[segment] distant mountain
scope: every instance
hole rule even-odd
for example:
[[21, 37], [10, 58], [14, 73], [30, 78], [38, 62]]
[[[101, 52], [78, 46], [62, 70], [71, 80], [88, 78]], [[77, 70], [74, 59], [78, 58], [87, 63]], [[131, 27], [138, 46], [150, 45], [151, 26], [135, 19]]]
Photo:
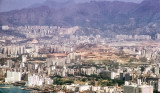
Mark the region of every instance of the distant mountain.
[[93, 25], [94, 26], [98, 24], [102, 24], [123, 23], [127, 20], [128, 14], [130, 11], [134, 9], [137, 5], [138, 4], [131, 3], [117, 2], [119, 1], [113, 2], [105, 2], [107, 1], [101, 2], [103, 1], [99, 2], [93, 1], [89, 3], [84, 3], [71, 5], [67, 7], [63, 8], [57, 9], [52, 8], [47, 5], [45, 6], [41, 6], [37, 8], [23, 9], [23, 10], [7, 12], [5, 13], [0, 13], [0, 22], [1, 24], [16, 25], [53, 25], [70, 26], [74, 25], [87, 26]]
[[136, 19], [137, 19], [138, 23], [145, 23], [146, 24], [152, 22], [158, 22], [159, 24], [160, 20], [160, 0], [146, 0], [144, 1], [140, 4], [138, 6], [135, 10], [134, 12], [133, 10], [133, 14]]
[[[140, 4], [125, 2], [116, 1], [112, 2], [108, 1], [92, 1], [88, 3], [81, 3], [79, 4], [71, 2], [68, 2], [68, 4], [64, 4], [64, 6], [65, 7], [58, 7], [59, 5], [52, 0], [51, 1], [49, 0], [50, 1], [42, 5], [34, 8], [24, 9], [23, 10], [0, 13], [0, 25], [55, 25], [59, 26], [68, 27], [75, 26], [75, 25], [86, 28], [94, 28], [98, 29], [102, 31], [102, 33], [105, 32], [106, 36], [108, 33], [127, 34], [154, 34], [159, 32], [160, 14], [160, 0], [145, 0], [141, 3]], [[62, 3], [58, 3], [62, 5], [63, 5]], [[148, 31], [145, 30], [147, 29]]]

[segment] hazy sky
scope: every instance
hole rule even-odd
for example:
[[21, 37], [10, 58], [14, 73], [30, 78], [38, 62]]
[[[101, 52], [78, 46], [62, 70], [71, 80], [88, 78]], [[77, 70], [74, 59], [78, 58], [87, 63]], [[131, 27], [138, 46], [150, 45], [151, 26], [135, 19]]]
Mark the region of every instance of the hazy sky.
[[[18, 9], [26, 8], [34, 4], [38, 3], [42, 3], [47, 0], [0, 0], [0, 12], [13, 10]], [[120, 1], [131, 2], [139, 3], [143, 0], [117, 0], [117, 1]], [[83, 2], [90, 1], [92, 0], [74, 0], [77, 2]], [[116, 1], [116, 0], [93, 0], [96, 1]], [[64, 0], [54, 0], [57, 1], [66, 1]]]

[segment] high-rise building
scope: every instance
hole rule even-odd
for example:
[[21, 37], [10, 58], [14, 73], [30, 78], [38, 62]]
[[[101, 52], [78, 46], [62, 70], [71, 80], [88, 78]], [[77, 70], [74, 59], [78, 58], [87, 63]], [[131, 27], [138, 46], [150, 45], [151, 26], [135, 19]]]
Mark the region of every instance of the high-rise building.
[[123, 93], [138, 93], [137, 90], [137, 85], [125, 85], [123, 88]]
[[151, 86], [145, 85], [141, 85], [143, 86], [138, 86], [138, 92], [136, 93], [153, 93], [153, 87]]
[[5, 82], [9, 82], [13, 83], [19, 81], [21, 81], [21, 73], [19, 72], [15, 72], [7, 71], [7, 77], [5, 78]]
[[9, 28], [9, 26], [8, 25], [5, 25], [1, 26], [1, 29], [4, 30], [8, 30]]
[[123, 93], [153, 93], [153, 87], [152, 86], [144, 85], [139, 85], [141, 86], [137, 85], [126, 85], [122, 88], [124, 89]]
[[26, 55], [22, 55], [22, 62], [26, 62], [27, 60], [27, 56]]

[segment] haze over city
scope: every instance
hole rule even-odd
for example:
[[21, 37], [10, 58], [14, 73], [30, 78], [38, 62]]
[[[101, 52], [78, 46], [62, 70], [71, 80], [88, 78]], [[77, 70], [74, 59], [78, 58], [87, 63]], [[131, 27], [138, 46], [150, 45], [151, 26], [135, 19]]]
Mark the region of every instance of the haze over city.
[[121, 0], [117, 1], [111, 0], [0, 0], [0, 93], [79, 93], [160, 93], [160, 0], [146, 0], [142, 1], [138, 0]]

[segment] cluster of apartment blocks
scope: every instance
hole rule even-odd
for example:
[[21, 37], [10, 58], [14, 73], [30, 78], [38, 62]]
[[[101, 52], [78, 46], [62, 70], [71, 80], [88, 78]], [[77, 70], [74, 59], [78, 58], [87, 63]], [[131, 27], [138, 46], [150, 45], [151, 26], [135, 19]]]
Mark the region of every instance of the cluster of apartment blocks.
[[[20, 80], [20, 76], [21, 77], [25, 75], [28, 75], [28, 80], [26, 85], [30, 86], [34, 86], [37, 85], [37, 86], [45, 84], [52, 84], [53, 82], [52, 80], [47, 77], [50, 75], [59, 75], [63, 77], [65, 77], [69, 74], [75, 75], [76, 76], [80, 76], [78, 75], [83, 74], [90, 75], [95, 74], [100, 75], [98, 74], [102, 72], [106, 75], [112, 79], [119, 79], [127, 81], [129, 81], [133, 79], [137, 79], [133, 77], [138, 77], [138, 75], [142, 75], [139, 73], [141, 73], [139, 69], [141, 68], [136, 68], [132, 69], [128, 67], [129, 68], [122, 68], [110, 70], [106, 69], [106, 67], [97, 68], [92, 66], [93, 67], [72, 68], [68, 68], [68, 65], [72, 65], [76, 64], [74, 62], [80, 63], [77, 61], [80, 60], [81, 56], [80, 58], [79, 55], [75, 53], [69, 53], [67, 56], [58, 58], [47, 58], [44, 65], [42, 65], [38, 63], [35, 61], [27, 61], [26, 55], [22, 56], [22, 61], [20, 64], [16, 64], [16, 67], [12, 68], [15, 63], [14, 61], [10, 60], [9, 60], [5, 63], [7, 64], [1, 67], [4, 68], [8, 68], [12, 69], [9, 73], [7, 70], [5, 71], [7, 74], [8, 75], [5, 80], [7, 81], [5, 82], [15, 82]], [[146, 80], [143, 80], [143, 82], [147, 82], [148, 85], [152, 85], [154, 89], [160, 89], [160, 88], [156, 87], [160, 85], [158, 81], [159, 80], [157, 76], [156, 78], [156, 74], [158, 77], [159, 71], [159, 66], [156, 66], [154, 71], [156, 71], [150, 75], [155, 77], [151, 78], [147, 78], [146, 76]], [[153, 67], [152, 66], [148, 66], [143, 72], [145, 74], [149, 73]], [[136, 88], [132, 85], [125, 85], [124, 87], [128, 88], [130, 91], [130, 87], [132, 87], [137, 91], [137, 86]], [[116, 91], [115, 93], [119, 93], [117, 91], [121, 91], [120, 90], [116, 90], [116, 88], [108, 88], [110, 89], [106, 91], [111, 91], [111, 90]], [[151, 86], [143, 85], [142, 89], [143, 88], [149, 87]], [[32, 52], [28, 52], [29, 54], [33, 52], [37, 52], [39, 51], [32, 51]], [[101, 89], [100, 89], [96, 91], [104, 90], [102, 87]], [[135, 71], [135, 73], [138, 72], [138, 74], [134, 74], [133, 72]], [[137, 85], [139, 90], [139, 86], [141, 89], [141, 86]], [[19, 80], [16, 76], [14, 75], [19, 76]], [[89, 90], [92, 86], [89, 86]], [[124, 89], [124, 93], [126, 91], [128, 91]], [[143, 93], [147, 93], [147, 92], [141, 92]], [[31, 56], [34, 57], [38, 57], [36, 56]], [[30, 72], [28, 73], [24, 73], [25, 72]], [[135, 92], [135, 93], [139, 93], [140, 92]], [[152, 93], [153, 92], [149, 92], [148, 93]], [[132, 50], [137, 50], [135, 49], [134, 49]], [[146, 51], [142, 52], [145, 53], [145, 52]], [[19, 69], [16, 68], [21, 68]], [[33, 74], [28, 74], [31, 73]], [[113, 92], [109, 92], [111, 93]], [[34, 81], [36, 82], [33, 82]], [[145, 86], [147, 87], [144, 87]], [[120, 93], [122, 92], [119, 92]]]
[[[46, 53], [55, 53], [59, 52], [64, 53], [69, 53], [75, 51], [74, 46], [70, 46], [66, 45], [66, 46], [59, 45], [55, 45], [49, 44], [51, 45], [39, 44], [27, 44], [25, 45], [14, 45], [0, 46], [0, 58], [7, 58], [9, 54], [11, 58], [12, 57], [18, 57], [20, 55], [25, 54], [29, 54], [30, 58], [31, 56], [34, 57], [42, 57], [46, 55], [42, 54], [46, 51]], [[159, 47], [146, 47], [140, 46], [142, 47], [136, 46], [138, 47], [134, 46], [110, 46], [113, 48], [120, 49], [118, 48], [123, 48], [122, 50], [126, 53], [128, 54], [137, 55], [137, 57], [146, 57], [148, 59], [155, 59], [158, 54], [159, 56]]]
[[69, 28], [62, 28], [58, 26], [19, 26], [17, 27], [10, 27], [10, 29], [17, 31], [18, 31], [23, 34], [25, 34], [27, 38], [34, 38], [38, 37], [51, 36], [52, 37], [54, 35], [68, 34], [73, 33], [78, 29], [80, 28], [77, 26]]
[[[125, 74], [125, 84], [123, 88], [124, 88], [123, 90], [124, 92], [122, 93], [153, 93], [153, 89], [159, 91], [160, 91], [160, 79], [159, 74], [160, 74], [159, 70], [160, 66], [159, 63], [155, 63], [157, 64], [148, 65], [144, 64], [146, 65], [141, 65], [145, 67], [144, 71], [140, 71], [140, 68], [139, 67], [131, 69], [132, 68], [127, 68], [126, 71], [127, 69], [127, 74]], [[125, 73], [121, 73], [121, 79], [123, 78], [124, 74]]]
[[153, 87], [152, 86], [144, 85], [138, 85], [134, 84], [136, 85], [125, 85], [124, 88], [124, 92], [122, 93], [153, 93]]
[[[116, 35], [116, 39], [119, 39], [122, 40], [120, 39], [125, 40], [151, 40], [152, 39], [150, 35]], [[159, 40], [160, 38], [160, 34], [156, 34], [155, 36], [155, 40]]]
[[[108, 77], [112, 79], [124, 80], [126, 82], [124, 87], [122, 88], [124, 89], [119, 89], [116, 87], [99, 87], [88, 85], [81, 86], [71, 85], [66, 85], [69, 91], [70, 87], [80, 87], [79, 88], [79, 90], [82, 91], [94, 91], [100, 91], [112, 93], [122, 93], [121, 90], [124, 93], [128, 93], [128, 91], [137, 91], [135, 92], [130, 92], [133, 93], [153, 93], [153, 89], [160, 90], [160, 78], [158, 77], [159, 73], [159, 68], [160, 68], [158, 64], [150, 65], [149, 65], [145, 68], [143, 72], [140, 71], [140, 67], [135, 68], [125, 67], [124, 68], [119, 66], [118, 68], [113, 68], [110, 70], [109, 71], [108, 66], [102, 66], [101, 68], [97, 68], [93, 66], [89, 67], [76, 68], [69, 68], [68, 65], [73, 65], [75, 64], [68, 60], [71, 59], [75, 59], [77, 55], [76, 54], [68, 56], [69, 58], [63, 57], [65, 58], [48, 58], [44, 64], [40, 64], [44, 62], [38, 62], [30, 61], [32, 62], [27, 61], [26, 55], [23, 55], [22, 57], [22, 61], [20, 64], [16, 64], [14, 61], [10, 60], [9, 59], [5, 65], [0, 67], [1, 68], [0, 72], [4, 77], [5, 71], [7, 75], [5, 79], [5, 82], [12, 82], [21, 81], [23, 76], [25, 76], [27, 81], [26, 85], [29, 86], [41, 86], [45, 84], [53, 84], [53, 81], [47, 76], [54, 75], [59, 75], [63, 77], [67, 77], [68, 74], [71, 74], [75, 76], [81, 76], [81, 74], [90, 75], [95, 74], [99, 75], [99, 73], [102, 73]], [[142, 85], [141, 80], [144, 84], [145, 81], [147, 85]], [[145, 89], [147, 88], [150, 90], [146, 92]], [[131, 83], [134, 82], [138, 82], [134, 84]], [[15, 66], [15, 67], [13, 66], [14, 64]], [[75, 88], [71, 89], [73, 90]], [[153, 67], [153, 72], [152, 70]], [[10, 69], [12, 70], [7, 70]]]
[[51, 53], [55, 52], [53, 53], [60, 52], [69, 52], [73, 51], [73, 47], [70, 47], [58, 45], [54, 45], [46, 46], [42, 44], [43, 45], [40, 45], [36, 44], [38, 45], [30, 44], [29, 45], [27, 44], [25, 45], [12, 45], [4, 46], [0, 46], [0, 58], [5, 58], [6, 56], [6, 59], [9, 54], [11, 58], [15, 57], [19, 57], [17, 56], [24, 54], [29, 54], [31, 56], [36, 57], [40, 57], [44, 56], [39, 53], [44, 52], [43, 50], [47, 49], [45, 50], [49, 53]]
[[[97, 68], [93, 66], [92, 67], [72, 68], [67, 67], [67, 65], [72, 64], [72, 62], [70, 63], [67, 58], [51, 58], [47, 59], [45, 63], [43, 64], [32, 61], [33, 62], [27, 62], [26, 57], [27, 56], [22, 56], [22, 62], [13, 68], [13, 65], [17, 65], [12, 61], [8, 61], [6, 65], [0, 67], [4, 69], [0, 71], [1, 73], [4, 72], [3, 74], [5, 74], [4, 68], [6, 71], [7, 77], [5, 78], [5, 82], [12, 82], [21, 81], [21, 77], [26, 75], [28, 79], [26, 80], [28, 80], [26, 84], [28, 86], [35, 86], [35, 85], [39, 86], [45, 84], [53, 84], [53, 81], [47, 76], [54, 75], [59, 75], [63, 77], [67, 77], [68, 74], [71, 74], [75, 76], [80, 76], [81, 74], [90, 75], [95, 74], [99, 75], [100, 72], [112, 79], [117, 79], [126, 81], [124, 88], [124, 93], [129, 93], [126, 91], [133, 91], [131, 90], [138, 91], [142, 91], [144, 92], [133, 92], [136, 93], [153, 93], [153, 88], [160, 91], [160, 80], [159, 76], [158, 78], [160, 65], [158, 64], [151, 65], [147, 65], [143, 72], [140, 71], [140, 67], [134, 68], [126, 67], [122, 68], [124, 67], [113, 68], [110, 70], [106, 69], [109, 67], [104, 66], [100, 68]], [[148, 92], [144, 91], [146, 89], [144, 88], [149, 88], [150, 91], [152, 91], [152, 92]], [[144, 83], [148, 84], [146, 85], [142, 85], [141, 81]], [[74, 59], [76, 55], [75, 55], [70, 58], [71, 59], [72, 58]], [[134, 82], [138, 82], [134, 84], [131, 83]], [[11, 71], [6, 70], [8, 69], [11, 69]], [[88, 86], [90, 90], [91, 86]], [[127, 82], [130, 82], [130, 84], [128, 83]], [[153, 72], [152, 70], [153, 67]]]
[[[10, 60], [7, 61], [5, 65], [0, 67], [1, 69], [2, 67], [4, 71], [0, 70], [0, 74], [2, 74], [6, 73], [7, 75], [5, 81], [8, 82], [13, 82], [20, 81], [21, 77], [25, 76], [28, 78], [27, 83], [26, 85], [31, 86], [35, 86], [35, 85], [39, 86], [45, 84], [51, 84], [54, 82], [47, 76], [52, 75], [59, 75], [63, 77], [65, 77], [69, 74], [75, 75], [76, 76], [80, 76], [78, 75], [83, 74], [90, 75], [95, 74], [100, 75], [98, 74], [102, 72], [106, 75], [112, 79], [117, 79], [124, 80], [128, 82], [131, 82], [132, 80], [137, 81], [137, 79], [139, 80], [141, 73], [139, 70], [140, 68], [135, 69], [127, 68], [121, 68], [117, 69], [109, 70], [104, 66], [100, 68], [92, 67], [73, 68], [69, 68], [68, 65], [73, 65], [77, 62], [78, 64], [81, 57], [80, 57], [75, 53], [69, 53], [66, 57], [60, 58], [47, 58], [46, 61], [38, 63], [39, 62], [33, 61], [26, 61], [26, 56], [22, 56], [22, 61], [20, 64], [16, 64], [14, 61]], [[48, 46], [40, 45], [28, 44], [32, 46], [17, 45], [1, 46], [0, 50], [0, 54], [2, 58], [7, 58], [9, 54], [12, 57], [17, 57], [20, 55], [26, 54], [27, 53], [29, 57], [42, 57], [46, 56], [38, 53], [40, 48], [45, 48], [49, 46], [55, 51], [53, 52], [70, 52], [74, 51], [70, 44], [70, 40], [68, 43], [66, 39], [63, 39], [56, 37], [59, 40], [64, 42], [69, 45], [68, 46], [58, 45], [53, 45], [49, 44]], [[142, 77], [142, 81], [147, 83], [147, 85], [137, 84], [139, 83], [133, 84], [126, 84], [124, 87], [124, 93], [128, 93], [128, 91], [132, 93], [134, 90], [134, 93], [153, 93], [153, 89], [159, 90], [160, 89], [159, 76], [158, 78], [159, 72], [159, 66], [154, 67], [150, 66], [147, 66], [143, 72], [144, 74], [151, 73], [150, 77], [146, 77], [144, 80]], [[141, 57], [153, 58], [155, 54], [156, 56], [158, 53], [158, 51], [150, 50], [150, 48], [145, 48], [139, 49], [139, 52], [135, 47], [131, 48], [125, 47], [123, 49], [124, 51], [129, 53], [130, 54], [135, 54], [143, 56]], [[79, 86], [81, 91], [93, 90], [96, 91], [101, 91], [105, 92], [110, 91], [110, 93], [121, 93], [122, 90], [117, 90], [117, 87], [98, 87], [87, 85], [83, 85], [85, 86]], [[105, 41], [105, 39], [101, 39], [101, 38], [98, 34], [95, 39], [92, 35], [88, 37], [86, 36], [82, 36], [78, 37], [74, 36], [71, 36], [70, 39], [74, 40], [78, 40], [78, 43], [72, 43], [74, 44], [87, 43], [91, 43], [97, 41]], [[126, 37], [128, 36], [125, 36], [121, 35], [116, 38], [122, 39], [126, 39], [130, 38], [138, 40], [151, 40], [150, 36], [140, 35]], [[66, 85], [69, 89], [76, 86], [77, 85]], [[48, 29], [48, 28], [41, 26], [40, 26], [36, 28], [39, 29]], [[44, 41], [42, 39], [41, 43], [46, 43], [44, 42], [51, 43], [47, 41], [49, 40]], [[153, 67], [155, 72], [150, 71]], [[144, 91], [142, 91], [148, 88], [148, 92]], [[31, 29], [30, 27], [26, 27], [26, 29]], [[57, 27], [53, 28], [57, 30]], [[47, 32], [48, 35], [51, 32]], [[90, 38], [94, 38], [94, 39], [90, 40]], [[152, 92], [149, 92], [149, 90], [152, 90]], [[29, 33], [33, 35], [35, 34], [31, 33]], [[39, 63], [44, 63], [46, 64], [41, 64]], [[11, 69], [10, 71], [6, 69]], [[18, 30], [22, 30], [21, 28]], [[157, 33], [157, 37], [158, 39], [158, 35]], [[7, 29], [7, 26], [6, 28], [3, 29]], [[15, 65], [15, 67], [12, 66]]]
[[[6, 25], [2, 26], [1, 25], [2, 30], [7, 30], [9, 29], [17, 31], [20, 33], [25, 34], [27, 38], [34, 38], [38, 37], [51, 36], [52, 38], [52, 35], [63, 35], [72, 34], [70, 33], [74, 34], [74, 31], [75, 33], [78, 29], [79, 31], [79, 27], [77, 26], [69, 28], [62, 28], [58, 26], [22, 26], [14, 27], [10, 27]], [[121, 34], [123, 35], [116, 35], [115, 37], [116, 39], [129, 40], [150, 40], [152, 39], [150, 35], [125, 35]], [[160, 35], [158, 32], [155, 36], [155, 39], [160, 39]]]
[[[19, 33], [23, 34], [27, 37], [25, 38], [37, 38], [44, 37], [46, 36], [51, 38], [52, 39], [51, 41], [45, 40], [44, 39], [39, 41], [41, 43], [58, 43], [63, 41], [64, 43], [65, 41], [65, 44], [69, 43], [74, 42], [74, 44], [87, 43], [99, 42], [104, 43], [107, 39], [108, 38], [103, 38], [99, 35], [93, 36], [94, 35], [88, 36], [76, 36], [73, 34], [77, 31], [81, 30], [80, 27], [77, 26], [69, 28], [64, 28], [56, 26], [19, 26], [17, 27], [9, 27], [9, 29], [16, 31]], [[69, 38], [66, 38], [63, 36], [68, 35], [69, 35]], [[90, 40], [91, 37], [94, 40]]]
[[[81, 92], [79, 93], [83, 92], [81, 93], [85, 92], [90, 93], [96, 93], [94, 92], [99, 93], [122, 93], [123, 90], [120, 88], [116, 86], [108, 86], [104, 87], [96, 86], [89, 85], [85, 84], [87, 85], [72, 84], [73, 85], [65, 85], [61, 86], [64, 87], [69, 91], [74, 92], [72, 91], [77, 92]], [[66, 92], [61, 92], [64, 93]]]
[[[153, 88], [152, 86], [144, 85], [127, 85], [129, 86], [125, 85], [123, 89], [120, 88], [116, 86], [111, 86], [101, 87], [89, 85], [83, 85], [81, 86], [77, 85], [73, 84], [75, 85], [63, 85], [65, 86], [67, 90], [72, 91], [74, 91], [79, 92], [77, 91], [82, 92], [88, 92], [93, 93], [91, 92], [102, 93], [153, 93]], [[76, 90], [77, 88], [78, 90], [78, 91]]]
[[130, 40], [134, 39], [135, 40], [151, 40], [151, 36], [147, 35], [133, 35], [135, 36], [131, 35], [118, 35], [117, 34], [116, 39], [123, 39], [128, 40], [126, 39]]
[[[103, 68], [102, 73], [108, 77], [110, 77], [112, 79], [124, 80], [125, 81], [125, 85], [123, 86], [123, 90], [120, 90], [124, 93], [153, 93], [153, 89], [154, 90], [160, 91], [160, 79], [158, 75], [160, 74], [159, 71], [160, 66], [159, 64], [156, 64], [152, 65], [143, 65], [147, 67], [143, 70], [145, 71], [141, 71], [140, 66], [138, 67], [134, 67], [130, 68], [130, 67], [121, 68], [121, 67], [118, 69], [115, 68], [111, 70], [104, 69]], [[83, 88], [84, 90], [86, 89], [91, 91], [91, 86], [87, 85], [88, 86], [82, 86], [86, 88]], [[116, 90], [116, 92], [115, 91], [114, 89], [114, 92], [108, 92], [110, 93], [122, 93], [118, 90]], [[93, 72], [95, 71], [93, 70], [92, 70]], [[96, 74], [95, 72], [94, 74]], [[117, 89], [119, 88], [115, 88]]]
[[[33, 37], [31, 38], [40, 37], [55, 35], [55, 34], [58, 35], [67, 35], [67, 31], [69, 34], [70, 32], [69, 33], [70, 30], [73, 35], [74, 33], [75, 32], [80, 28], [76, 26], [71, 28], [63, 28], [56, 26], [20, 26], [16, 28], [14, 27], [9, 28], [17, 31], [18, 31], [23, 34], [24, 34], [28, 37], [30, 38]], [[150, 40], [153, 38], [149, 35], [116, 35], [115, 38], [119, 40]], [[160, 39], [160, 35], [158, 32], [155, 37], [155, 39]]]

